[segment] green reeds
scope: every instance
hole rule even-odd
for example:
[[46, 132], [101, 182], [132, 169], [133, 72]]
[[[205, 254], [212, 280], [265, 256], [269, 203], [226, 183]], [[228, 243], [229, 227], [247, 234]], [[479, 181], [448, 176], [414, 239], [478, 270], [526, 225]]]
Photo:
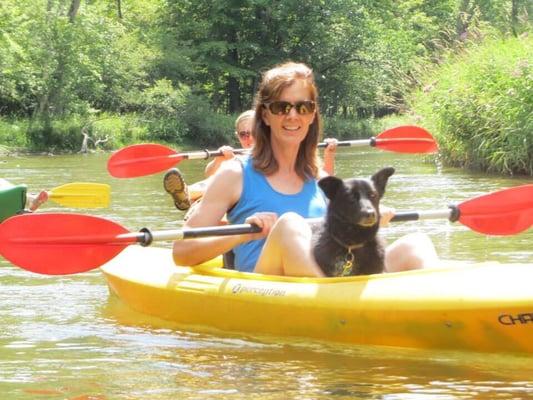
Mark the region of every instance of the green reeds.
[[437, 136], [444, 162], [454, 165], [485, 171], [513, 175], [533, 175], [533, 39], [527, 36], [521, 38], [487, 39], [482, 44], [474, 45], [457, 56], [452, 56], [426, 79], [427, 84], [415, 94], [412, 106], [413, 111], [422, 118], [422, 123]]

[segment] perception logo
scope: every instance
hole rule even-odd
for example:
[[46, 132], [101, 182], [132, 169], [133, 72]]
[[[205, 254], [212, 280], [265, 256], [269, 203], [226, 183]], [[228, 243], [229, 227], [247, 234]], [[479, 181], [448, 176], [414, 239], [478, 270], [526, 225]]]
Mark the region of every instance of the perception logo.
[[529, 313], [522, 313], [514, 315], [510, 314], [501, 314], [498, 318], [498, 320], [501, 324], [506, 325], [522, 325], [529, 324], [529, 323], [533, 324], [533, 312]]

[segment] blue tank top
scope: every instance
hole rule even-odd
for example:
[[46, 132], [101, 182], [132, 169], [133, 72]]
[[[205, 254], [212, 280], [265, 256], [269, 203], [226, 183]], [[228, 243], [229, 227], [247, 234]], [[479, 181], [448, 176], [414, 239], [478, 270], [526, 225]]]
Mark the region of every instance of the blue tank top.
[[[257, 212], [274, 212], [279, 216], [287, 212], [294, 212], [305, 218], [315, 218], [324, 216], [326, 211], [326, 200], [325, 196], [317, 184], [317, 180], [313, 179], [306, 180], [301, 191], [295, 194], [283, 194], [273, 189], [264, 175], [254, 169], [251, 156], [241, 160], [243, 167], [243, 184], [241, 197], [237, 203], [227, 214], [228, 221], [232, 224], [239, 224], [244, 223], [245, 219]], [[266, 239], [247, 242], [237, 246], [233, 249], [235, 256], [235, 268], [240, 271], [252, 272], [258, 259]]]

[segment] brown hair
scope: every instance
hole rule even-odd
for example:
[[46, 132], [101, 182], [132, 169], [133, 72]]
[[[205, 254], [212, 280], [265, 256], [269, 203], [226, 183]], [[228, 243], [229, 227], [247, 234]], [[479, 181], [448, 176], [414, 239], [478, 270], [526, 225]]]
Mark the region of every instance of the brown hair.
[[317, 178], [319, 173], [319, 163], [317, 145], [322, 133], [322, 127], [318, 101], [318, 91], [314, 79], [312, 70], [306, 65], [301, 63], [288, 62], [276, 66], [264, 73], [254, 100], [255, 108], [255, 121], [252, 134], [255, 140], [253, 151], [253, 164], [255, 169], [260, 171], [266, 175], [270, 175], [278, 170], [278, 164], [272, 151], [270, 127], [263, 122], [262, 115], [264, 104], [279, 99], [282, 91], [298, 80], [303, 80], [308, 86], [312, 100], [316, 103], [316, 113], [313, 121], [305, 138], [300, 145], [295, 166], [296, 173], [303, 179]]

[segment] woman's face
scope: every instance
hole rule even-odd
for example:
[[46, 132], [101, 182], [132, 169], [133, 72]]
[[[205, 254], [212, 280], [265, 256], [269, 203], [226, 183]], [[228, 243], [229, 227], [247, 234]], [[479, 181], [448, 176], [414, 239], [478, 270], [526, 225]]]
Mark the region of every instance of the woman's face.
[[253, 122], [253, 118], [246, 118], [248, 119], [241, 120], [238, 124], [236, 134], [242, 147], [246, 149], [252, 147], [254, 143], [254, 140], [251, 134]]
[[[285, 145], [299, 145], [305, 138], [309, 130], [309, 126], [313, 123], [316, 113], [316, 109], [306, 114], [299, 114], [293, 106], [287, 114], [280, 113], [275, 115], [268, 107], [264, 107], [262, 113], [262, 118], [266, 125], [270, 127], [272, 140], [277, 141]], [[282, 91], [277, 101], [285, 101], [294, 104], [304, 101], [312, 101], [311, 93], [304, 80], [296, 80], [293, 84]]]

